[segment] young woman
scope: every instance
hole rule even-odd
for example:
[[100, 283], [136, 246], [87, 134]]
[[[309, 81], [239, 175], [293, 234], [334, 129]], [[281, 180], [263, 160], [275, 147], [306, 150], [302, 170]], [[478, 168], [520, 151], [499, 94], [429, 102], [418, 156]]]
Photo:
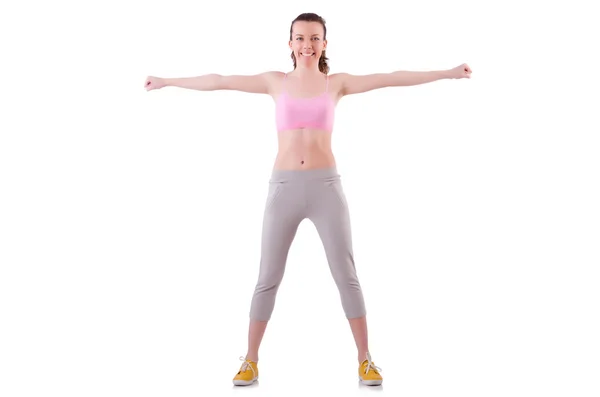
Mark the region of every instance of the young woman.
[[229, 75], [209, 74], [196, 77], [176, 78], [148, 77], [145, 83], [146, 91], [169, 86], [203, 91], [230, 90], [269, 95], [275, 100], [278, 137], [278, 152], [272, 172], [264, 212], [259, 276], [251, 302], [247, 355], [240, 358], [243, 362], [233, 381], [235, 385], [250, 385], [258, 379], [258, 352], [266, 327], [274, 308], [276, 294], [283, 277], [288, 253], [300, 222], [306, 218], [313, 222], [323, 243], [331, 272], [339, 291], [342, 307], [347, 318], [358, 350], [358, 373], [360, 381], [368, 385], [379, 385], [383, 382], [380, 370], [372, 361], [369, 353], [365, 303], [355, 268], [348, 208], [331, 146], [335, 107], [340, 98], [385, 87], [418, 85], [444, 79], [470, 78], [471, 70], [466, 64], [447, 70], [423, 72], [402, 71], [357, 76], [345, 73], [329, 74], [325, 20], [314, 13], [305, 13], [298, 16], [291, 24], [289, 42], [294, 69], [288, 73], [272, 71], [256, 75]]

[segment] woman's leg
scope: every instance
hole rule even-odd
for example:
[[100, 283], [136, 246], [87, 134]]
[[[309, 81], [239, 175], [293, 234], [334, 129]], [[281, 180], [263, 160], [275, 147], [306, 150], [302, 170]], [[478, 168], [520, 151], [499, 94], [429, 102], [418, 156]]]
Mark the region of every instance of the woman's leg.
[[278, 289], [283, 278], [289, 250], [295, 236], [300, 223], [304, 217], [302, 196], [300, 192], [299, 185], [292, 183], [286, 179], [278, 179], [274, 177], [270, 184], [263, 220], [260, 263], [258, 279], [251, 302], [249, 327], [248, 332], [248, 344], [247, 359], [257, 362], [259, 349], [265, 330], [273, 312]]
[[339, 176], [332, 170], [333, 175], [324, 178], [312, 184], [309, 217], [316, 227], [324, 247], [331, 273], [339, 291], [343, 309], [348, 320], [356, 344], [359, 362], [365, 360], [368, 349], [368, 336], [365, 305], [362, 290], [356, 272], [353, 252], [350, 220], [348, 207]]
[[350, 318], [348, 319], [350, 326], [355, 342], [357, 348], [358, 356], [358, 360], [359, 364], [363, 362], [367, 357], [367, 353], [369, 352], [368, 343], [368, 330], [367, 325], [366, 316], [355, 318]]
[[258, 362], [258, 353], [268, 321], [260, 321], [251, 319], [250, 322], [248, 332], [248, 348], [246, 356], [246, 359], [256, 362]]
[[[264, 212], [263, 221], [260, 265], [258, 279], [252, 299], [249, 316], [248, 341], [247, 356], [243, 360], [242, 366], [233, 379], [234, 385], [250, 385], [258, 379], [258, 368], [259, 350], [267, 324], [271, 317], [275, 303], [276, 294], [283, 277], [289, 250], [303, 216], [303, 201], [298, 192], [298, 186], [285, 179], [272, 178]], [[282, 173], [275, 172], [274, 177]]]
[[313, 221], [322, 240], [331, 272], [339, 291], [343, 308], [350, 325], [357, 349], [359, 365], [358, 370], [358, 376], [362, 383], [368, 385], [382, 385], [380, 370], [371, 360], [368, 344], [368, 335], [365, 304], [361, 287], [357, 275], [354, 261], [349, 212], [348, 207], [339, 176], [335, 173], [322, 178], [318, 183], [312, 184], [310, 203], [309, 218]]

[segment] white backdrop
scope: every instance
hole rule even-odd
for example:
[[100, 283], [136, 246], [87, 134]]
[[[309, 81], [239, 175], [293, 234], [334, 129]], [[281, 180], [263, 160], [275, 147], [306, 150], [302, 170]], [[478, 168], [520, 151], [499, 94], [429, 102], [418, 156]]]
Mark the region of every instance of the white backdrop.
[[143, 88], [145, 76], [184, 77], [206, 74], [253, 74], [268, 70], [292, 70], [287, 44], [290, 22], [301, 12], [317, 12], [327, 20], [331, 72], [367, 73], [451, 68], [465, 62], [473, 68], [472, 80], [442, 81], [410, 88], [389, 88], [342, 99], [335, 116], [334, 149], [350, 207], [357, 267], [367, 303], [371, 352], [385, 379], [381, 391], [386, 395], [425, 396], [598, 396], [600, 371], [598, 266], [600, 262], [598, 65], [593, 53], [592, 12], [581, 7], [565, 8], [530, 2], [348, 2], [343, 6], [321, 1], [121, 2], [58, 2], [3, 7], [2, 113], [0, 143], [0, 396], [224, 396], [243, 393], [258, 396], [321, 394], [347, 396], [373, 391], [358, 385], [356, 351], [316, 230], [309, 222], [302, 223], [290, 252], [287, 269], [260, 353], [261, 382], [250, 389], [233, 388], [231, 381], [246, 350], [248, 310], [258, 270], [262, 211], [276, 148], [273, 102], [268, 97], [234, 92], [201, 92], [169, 87], [147, 93]]

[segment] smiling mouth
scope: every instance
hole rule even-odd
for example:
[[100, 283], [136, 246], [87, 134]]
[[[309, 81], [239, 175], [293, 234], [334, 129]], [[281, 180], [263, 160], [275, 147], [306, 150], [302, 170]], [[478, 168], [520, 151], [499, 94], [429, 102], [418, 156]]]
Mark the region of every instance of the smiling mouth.
[[306, 57], [311, 57], [315, 56], [315, 53], [300, 53], [301, 56]]

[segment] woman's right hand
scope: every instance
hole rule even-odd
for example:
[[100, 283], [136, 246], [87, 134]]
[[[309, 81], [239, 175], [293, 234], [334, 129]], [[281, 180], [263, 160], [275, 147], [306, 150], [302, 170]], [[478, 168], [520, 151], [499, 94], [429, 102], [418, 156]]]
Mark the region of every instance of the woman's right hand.
[[159, 89], [164, 87], [166, 86], [165, 79], [160, 78], [152, 76], [148, 76], [145, 82], [145, 89], [148, 91], [155, 89]]

